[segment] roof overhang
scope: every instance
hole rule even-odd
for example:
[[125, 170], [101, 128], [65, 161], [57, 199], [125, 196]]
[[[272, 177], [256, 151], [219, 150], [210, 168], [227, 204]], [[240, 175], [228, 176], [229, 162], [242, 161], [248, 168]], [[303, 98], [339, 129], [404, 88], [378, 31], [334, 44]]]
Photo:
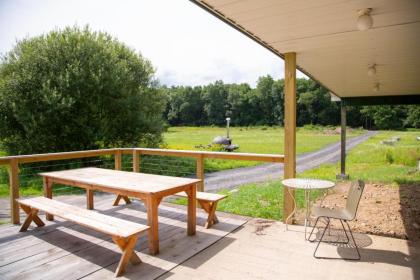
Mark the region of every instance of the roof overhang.
[[[420, 0], [401, 0], [397, 1], [385, 0], [349, 1], [323, 0], [311, 1], [299, 0], [190, 0], [283, 59], [284, 53], [297, 52], [297, 68], [302, 72], [325, 87], [335, 95], [341, 98], [374, 97], [378, 100], [384, 96], [395, 97], [420, 95], [420, 20]], [[372, 7], [373, 27], [366, 31], [358, 31], [357, 26], [358, 10]], [[369, 76], [367, 72], [370, 65], [376, 65], [376, 75]], [[411, 98], [403, 97], [404, 103]], [[380, 88], [375, 88], [378, 83]]]

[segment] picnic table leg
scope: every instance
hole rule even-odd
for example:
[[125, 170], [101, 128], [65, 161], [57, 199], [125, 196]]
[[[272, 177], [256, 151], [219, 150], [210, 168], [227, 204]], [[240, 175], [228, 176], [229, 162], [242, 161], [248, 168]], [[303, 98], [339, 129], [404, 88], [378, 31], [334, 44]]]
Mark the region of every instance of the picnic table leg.
[[146, 200], [147, 213], [148, 219], [148, 225], [150, 228], [148, 232], [149, 251], [151, 255], [155, 255], [159, 253], [159, 243], [158, 220], [158, 209], [159, 201], [161, 201], [152, 195], [149, 195]]
[[184, 191], [187, 193], [188, 197], [188, 220], [187, 231], [188, 235], [195, 235], [196, 231], [196, 192], [197, 186], [198, 185], [194, 184], [190, 186], [189, 186], [188, 190]]
[[[52, 184], [51, 180], [47, 177], [43, 177], [43, 179], [44, 193], [45, 197], [52, 199]], [[46, 218], [48, 221], [52, 221], [54, 220], [54, 216], [50, 214], [46, 213]]]
[[94, 194], [93, 190], [87, 189], [86, 192], [87, 198], [86, 196], [87, 200], [87, 209], [91, 210], [94, 209]]
[[118, 206], [121, 199], [121, 198], [125, 200], [124, 201], [127, 203], [125, 204], [130, 204], [131, 202], [131, 201], [128, 196], [122, 195], [117, 195], [117, 196], [113, 204], [113, 206]]

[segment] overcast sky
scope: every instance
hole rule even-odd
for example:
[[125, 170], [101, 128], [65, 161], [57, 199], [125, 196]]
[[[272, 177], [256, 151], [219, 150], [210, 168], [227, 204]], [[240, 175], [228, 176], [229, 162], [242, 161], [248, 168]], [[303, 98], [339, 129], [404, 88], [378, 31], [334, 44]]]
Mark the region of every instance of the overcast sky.
[[150, 60], [156, 69], [156, 76], [162, 84], [171, 85], [204, 85], [218, 80], [222, 80], [227, 83], [240, 83], [245, 82], [254, 87], [258, 77], [269, 74], [276, 79], [283, 78], [284, 74], [284, 63], [281, 59], [240, 33], [187, 0], [40, 0], [0, 0], [0, 53], [4, 54], [12, 48], [16, 41], [23, 38], [41, 34], [54, 29], [75, 25], [83, 26], [87, 24], [94, 30], [106, 31], [137, 51]]

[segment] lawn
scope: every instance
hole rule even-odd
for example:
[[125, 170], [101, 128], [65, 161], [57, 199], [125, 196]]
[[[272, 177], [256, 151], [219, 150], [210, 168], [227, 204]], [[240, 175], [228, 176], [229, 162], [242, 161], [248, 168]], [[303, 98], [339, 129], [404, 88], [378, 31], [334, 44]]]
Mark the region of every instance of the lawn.
[[[234, 144], [239, 145], [237, 152], [276, 154], [283, 154], [284, 146], [284, 129], [280, 127], [272, 127], [263, 126], [259, 127], [234, 127], [230, 129], [230, 136], [233, 140]], [[226, 128], [214, 127], [171, 127], [164, 135], [164, 148], [190, 150], [206, 150], [197, 146], [205, 146], [211, 143], [214, 137], [221, 135], [226, 135]], [[336, 128], [332, 127], [307, 126], [305, 127], [297, 128], [297, 154], [307, 153], [318, 150], [328, 145], [336, 142], [340, 140], [340, 135], [331, 132]], [[251, 166], [261, 164], [258, 162], [210, 159], [205, 161], [205, 172], [211, 172], [233, 168]], [[348, 137], [353, 137], [362, 134], [363, 130], [360, 129], [352, 130], [348, 132]]]
[[[416, 170], [418, 162], [420, 158], [420, 141], [416, 141], [416, 136], [420, 136], [420, 131], [383, 131], [358, 146], [349, 153], [347, 157], [347, 171], [351, 179], [362, 179], [368, 182], [377, 182], [389, 184], [395, 186], [403, 183], [417, 185], [420, 187], [420, 172]], [[280, 220], [283, 216], [283, 188], [279, 180], [260, 184], [252, 184], [244, 185], [233, 191], [221, 191], [221, 193], [228, 194], [228, 198], [220, 202], [218, 210], [248, 216]], [[335, 181], [336, 174], [339, 173], [340, 168], [339, 164], [325, 164], [320, 167], [297, 175], [300, 177], [320, 178]], [[384, 145], [379, 142], [398, 136], [402, 139], [393, 146]], [[296, 199], [299, 207], [303, 207], [303, 191], [296, 191]], [[319, 193], [312, 192], [312, 198], [318, 197]]]
[[[233, 140], [233, 143], [239, 145], [238, 152], [257, 153], [264, 153], [283, 154], [284, 148], [284, 129], [280, 127], [272, 127], [262, 126], [260, 127], [234, 127], [230, 128], [230, 136]], [[202, 145], [206, 145], [211, 143], [214, 137], [221, 135], [226, 136], [226, 128], [214, 127], [170, 127], [164, 136], [165, 147], [171, 149], [198, 150], [203, 150], [195, 146]], [[340, 135], [331, 133], [332, 128], [327, 128], [315, 126], [307, 126], [305, 127], [297, 128], [297, 154], [311, 152], [319, 149], [329, 144], [336, 142], [340, 140]], [[362, 134], [363, 130], [358, 129], [349, 131], [348, 136], [351, 137]]]
[[[346, 161], [346, 173], [349, 174], [351, 179], [362, 179], [368, 182], [377, 182], [397, 185], [401, 183], [420, 183], [420, 172], [416, 170], [420, 156], [420, 142], [415, 138], [420, 135], [420, 130], [413, 130], [411, 131], [383, 131], [372, 137], [367, 141], [358, 146], [348, 154]], [[340, 164], [325, 164], [318, 168], [304, 172], [299, 176], [308, 177], [321, 178], [330, 180], [334, 180], [335, 174], [339, 174]], [[401, 140], [392, 146], [381, 144], [381, 141], [390, 139], [393, 137], [400, 137]]]

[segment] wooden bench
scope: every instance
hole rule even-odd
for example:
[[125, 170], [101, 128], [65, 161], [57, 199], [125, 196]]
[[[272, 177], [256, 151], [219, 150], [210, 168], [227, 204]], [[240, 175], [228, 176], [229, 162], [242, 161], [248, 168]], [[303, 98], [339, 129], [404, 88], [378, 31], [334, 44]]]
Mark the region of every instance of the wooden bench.
[[122, 255], [115, 273], [115, 277], [122, 276], [129, 261], [133, 264], [138, 264], [142, 262], [134, 250], [139, 233], [149, 230], [148, 226], [143, 225], [109, 216], [89, 210], [66, 204], [58, 201], [43, 197], [36, 197], [34, 198], [18, 200], [20, 207], [27, 213], [27, 217], [20, 229], [21, 232], [26, 231], [33, 220], [37, 226], [45, 226], [44, 222], [38, 217], [38, 211], [43, 211], [49, 214], [54, 215], [75, 223], [103, 233], [111, 235], [113, 240], [122, 251]]
[[[214, 224], [218, 223], [218, 219], [215, 213], [216, 212], [217, 204], [219, 201], [227, 197], [226, 195], [217, 194], [215, 193], [200, 192], [196, 191], [196, 198], [199, 203], [204, 210], [208, 213], [208, 218], [204, 228], [209, 228]], [[117, 195], [117, 196], [113, 204], [115, 206], [119, 205], [120, 200], [123, 198], [127, 205], [131, 203], [131, 202], [129, 197], [124, 195]], [[184, 192], [180, 192], [175, 194], [175, 196], [183, 197], [188, 198], [187, 194]]]
[[[207, 221], [205, 225], [205, 228], [209, 228], [213, 225], [217, 223], [218, 223], [218, 219], [216, 215], [216, 210], [218, 202], [223, 199], [227, 197], [226, 195], [216, 194], [217, 193], [198, 192], [197, 190], [196, 194], [196, 198], [199, 203], [204, 210], [208, 213], [208, 216]], [[188, 197], [186, 193], [184, 192], [180, 192], [175, 194], [177, 196], [186, 198]]]

